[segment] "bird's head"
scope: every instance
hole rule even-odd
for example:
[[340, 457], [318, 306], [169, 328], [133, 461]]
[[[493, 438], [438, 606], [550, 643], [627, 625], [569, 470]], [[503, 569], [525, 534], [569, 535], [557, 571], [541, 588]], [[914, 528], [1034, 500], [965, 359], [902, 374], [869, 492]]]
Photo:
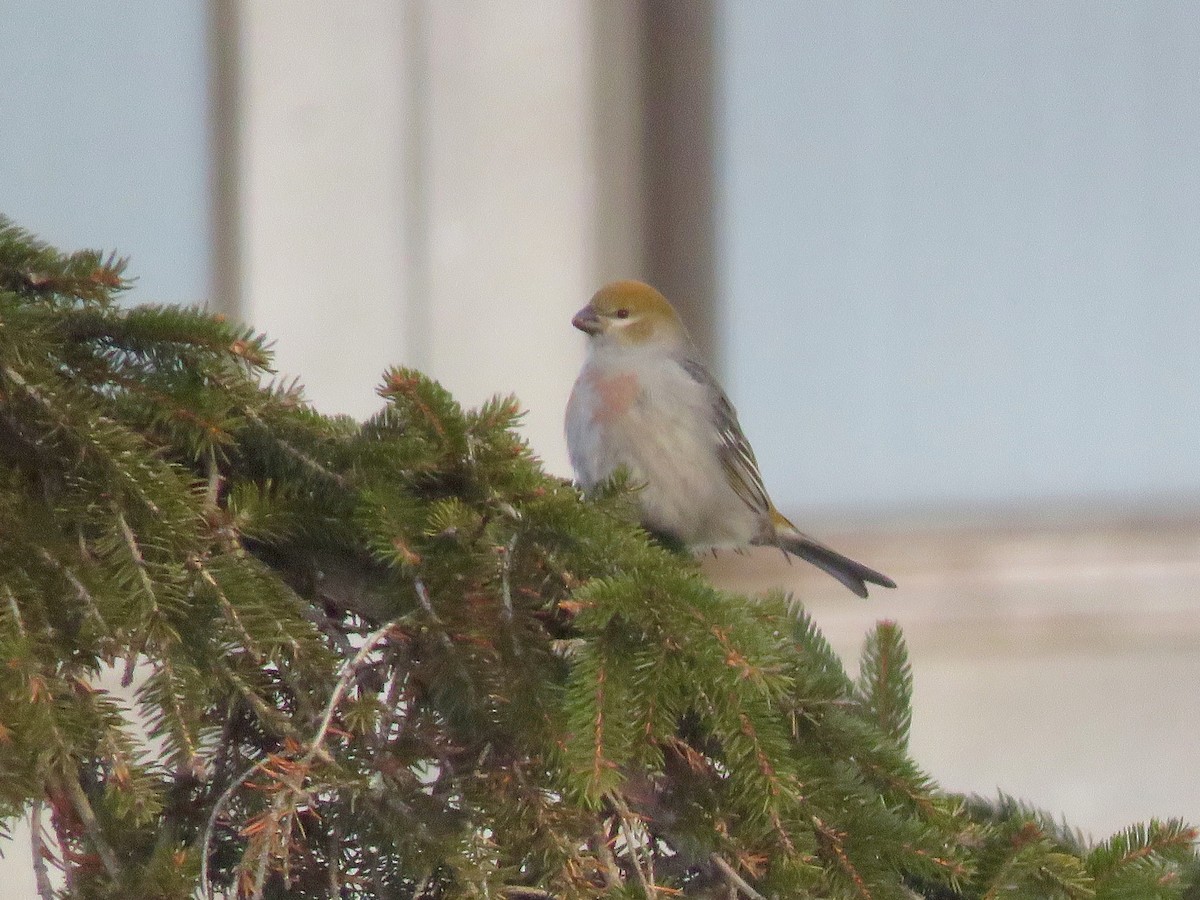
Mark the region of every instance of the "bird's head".
[[602, 287], [572, 319], [574, 326], [589, 335], [593, 346], [623, 348], [654, 347], [668, 349], [678, 349], [687, 345], [687, 333], [676, 311], [661, 293], [649, 285], [637, 281], [628, 280], [614, 282]]

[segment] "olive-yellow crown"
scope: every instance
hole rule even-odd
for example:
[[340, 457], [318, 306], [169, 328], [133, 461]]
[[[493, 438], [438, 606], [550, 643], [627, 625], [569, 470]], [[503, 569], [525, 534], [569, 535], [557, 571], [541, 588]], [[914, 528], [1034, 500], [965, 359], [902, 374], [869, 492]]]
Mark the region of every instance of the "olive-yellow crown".
[[668, 300], [656, 289], [642, 282], [631, 280], [623, 280], [604, 285], [572, 320], [573, 325], [603, 343], [631, 347], [653, 344], [665, 344], [671, 346], [684, 346], [687, 342], [687, 334], [680, 318]]

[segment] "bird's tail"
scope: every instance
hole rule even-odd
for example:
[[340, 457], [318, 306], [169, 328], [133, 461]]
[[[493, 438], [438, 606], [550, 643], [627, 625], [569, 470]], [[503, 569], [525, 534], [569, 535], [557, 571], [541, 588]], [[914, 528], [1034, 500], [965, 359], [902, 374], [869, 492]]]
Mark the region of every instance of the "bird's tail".
[[818, 567], [836, 579], [860, 597], [866, 598], [868, 594], [867, 583], [895, 589], [896, 584], [891, 578], [837, 552], [800, 532], [781, 514], [776, 513], [780, 521], [773, 540], [769, 541], [781, 549]]

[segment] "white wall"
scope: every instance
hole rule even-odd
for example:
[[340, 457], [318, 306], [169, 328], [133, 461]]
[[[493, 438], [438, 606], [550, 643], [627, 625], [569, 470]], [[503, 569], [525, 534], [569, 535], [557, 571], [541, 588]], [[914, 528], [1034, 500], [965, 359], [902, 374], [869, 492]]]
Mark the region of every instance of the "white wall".
[[[492, 394], [515, 392], [528, 410], [525, 432], [552, 469], [566, 474], [561, 415], [583, 345], [568, 320], [604, 279], [638, 269], [634, 102], [636, 81], [622, 75], [635, 67], [631, 3], [531, 0], [493, 5], [461, 0], [372, 0], [349, 5], [331, 0], [264, 0], [243, 7], [239, 178], [243, 269], [242, 316], [276, 338], [279, 368], [302, 375], [318, 408], [365, 416], [380, 406], [373, 392], [387, 364], [415, 365], [441, 381], [466, 405], [477, 405]], [[625, 211], [628, 227], [601, 216], [615, 209]], [[597, 177], [601, 153], [613, 178]]]

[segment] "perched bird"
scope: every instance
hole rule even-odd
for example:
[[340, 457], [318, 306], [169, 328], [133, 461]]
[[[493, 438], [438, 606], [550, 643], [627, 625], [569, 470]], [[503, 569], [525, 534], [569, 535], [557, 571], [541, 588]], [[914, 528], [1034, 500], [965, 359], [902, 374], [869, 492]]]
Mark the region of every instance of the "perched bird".
[[892, 579], [840, 554], [800, 532], [773, 504], [765, 489], [752, 448], [744, 436], [733, 405], [710, 373], [695, 359], [692, 344], [676, 311], [660, 292], [638, 281], [618, 281], [602, 287], [571, 323], [589, 336], [587, 357], [571, 393], [566, 412], [566, 433], [570, 459], [580, 484], [586, 491], [609, 479], [622, 466], [638, 489], [642, 523], [649, 531], [669, 536], [696, 550], [770, 544], [814, 564], [864, 598], [868, 583], [895, 588]]

